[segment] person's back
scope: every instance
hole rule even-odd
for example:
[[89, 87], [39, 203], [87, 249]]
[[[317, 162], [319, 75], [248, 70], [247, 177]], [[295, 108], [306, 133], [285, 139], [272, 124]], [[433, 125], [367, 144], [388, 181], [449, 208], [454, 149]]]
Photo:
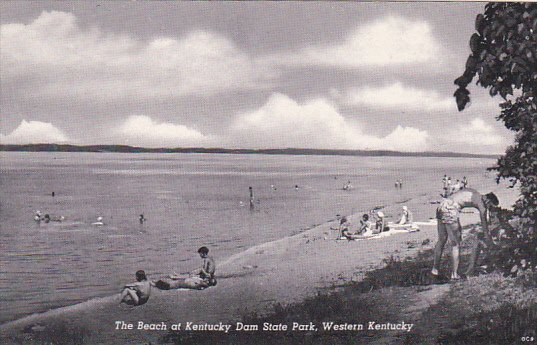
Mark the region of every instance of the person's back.
[[140, 270], [135, 273], [137, 282], [126, 285], [123, 290], [121, 294], [121, 303], [124, 303], [133, 305], [138, 306], [146, 303], [150, 297], [152, 282], [148, 281], [144, 271]]
[[213, 278], [216, 270], [216, 265], [214, 260], [212, 256], [208, 256], [204, 258], [203, 265], [203, 270], [201, 274], [200, 274], [202, 278], [209, 278], [209, 279]]

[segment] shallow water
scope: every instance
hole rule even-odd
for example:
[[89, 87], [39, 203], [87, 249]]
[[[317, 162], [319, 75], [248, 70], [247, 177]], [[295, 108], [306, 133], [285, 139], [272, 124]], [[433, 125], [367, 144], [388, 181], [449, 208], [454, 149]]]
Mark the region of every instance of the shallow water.
[[[150, 278], [174, 272], [186, 272], [199, 265], [196, 249], [206, 244], [217, 261], [255, 245], [294, 234], [315, 225], [334, 219], [336, 214], [349, 214], [370, 209], [376, 206], [399, 204], [415, 198], [434, 200], [441, 191], [441, 178], [445, 173], [455, 178], [467, 177], [472, 186], [486, 191], [497, 188], [492, 174], [486, 174], [485, 169], [495, 163], [492, 159], [401, 157], [285, 156], [259, 155], [183, 154], [45, 153], [18, 153], [0, 152], [0, 262], [0, 294], [3, 298], [0, 322], [15, 319], [25, 315], [118, 292], [124, 283], [132, 281], [136, 270], [144, 269]], [[32, 220], [35, 210], [66, 218], [65, 222], [37, 223]], [[248, 186], [254, 187], [255, 210], [249, 210]], [[91, 225], [99, 215], [104, 218], [104, 226]], [[350, 192], [341, 189], [348, 180], [355, 186]], [[403, 189], [394, 189], [395, 179], [403, 180]], [[138, 215], [143, 213], [148, 222], [139, 225]], [[424, 220], [432, 215], [417, 214]]]

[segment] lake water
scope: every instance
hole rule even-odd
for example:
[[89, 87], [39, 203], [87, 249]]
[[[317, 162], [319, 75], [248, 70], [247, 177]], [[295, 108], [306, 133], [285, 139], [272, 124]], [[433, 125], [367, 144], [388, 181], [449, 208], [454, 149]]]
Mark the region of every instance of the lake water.
[[[496, 188], [493, 176], [485, 173], [485, 169], [496, 162], [492, 159], [399, 157], [289, 156], [271, 155], [76, 153], [20, 153], [0, 152], [0, 293], [2, 300], [0, 323], [29, 314], [119, 292], [123, 285], [134, 280], [134, 271], [144, 269], [150, 278], [174, 272], [186, 272], [200, 264], [196, 248], [207, 245], [216, 259], [221, 260], [254, 245], [292, 235], [318, 224], [335, 219], [336, 214], [349, 214], [368, 210], [378, 205], [393, 205], [412, 199], [433, 200], [441, 191], [441, 180], [444, 173], [456, 178], [467, 177], [472, 186], [486, 191]], [[36, 223], [33, 219], [36, 210], [56, 216], [65, 216], [64, 222]], [[254, 189], [255, 209], [250, 211], [248, 189], [249, 185]], [[105, 226], [91, 225], [99, 215], [103, 217]], [[342, 187], [349, 179], [355, 188], [345, 192]], [[402, 190], [393, 188], [396, 178], [404, 182]], [[417, 218], [427, 218], [434, 215], [429, 209], [426, 214], [416, 214]], [[142, 213], [148, 221], [141, 226], [137, 219]]]

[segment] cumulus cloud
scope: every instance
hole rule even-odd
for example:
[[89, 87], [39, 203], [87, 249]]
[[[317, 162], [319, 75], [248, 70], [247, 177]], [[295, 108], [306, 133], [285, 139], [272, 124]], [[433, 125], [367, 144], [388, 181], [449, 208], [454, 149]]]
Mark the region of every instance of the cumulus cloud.
[[160, 123], [145, 115], [132, 115], [125, 120], [115, 131], [115, 142], [138, 146], [160, 147], [181, 146], [199, 147], [203, 146], [211, 141], [211, 137], [207, 136], [196, 130], [182, 125], [164, 122]]
[[409, 64], [422, 63], [433, 61], [439, 57], [441, 49], [431, 31], [431, 27], [427, 22], [415, 20], [409, 20], [401, 17], [389, 16], [359, 27], [346, 36], [343, 42], [332, 45], [322, 45], [306, 48], [297, 53], [292, 53], [282, 56], [274, 56], [273, 60], [281, 64], [334, 66], [352, 68], [368, 66], [396, 66]]
[[27, 144], [50, 143], [64, 143], [68, 141], [68, 137], [59, 129], [50, 123], [48, 123], [37, 121], [30, 121], [22, 120], [18, 127], [10, 133], [6, 135], [0, 134], [0, 143], [5, 144]]
[[495, 129], [480, 118], [475, 118], [467, 125], [460, 126], [457, 131], [452, 132], [451, 135], [452, 140], [459, 143], [463, 143], [473, 145], [498, 146], [503, 149], [506, 145], [506, 139], [501, 136]]
[[174, 97], [183, 95], [212, 94], [224, 91], [260, 88], [271, 77], [253, 59], [223, 36], [205, 31], [193, 31], [179, 38], [160, 37], [147, 42], [124, 35], [116, 35], [103, 32], [98, 28], [83, 29], [78, 25], [76, 17], [70, 13], [52, 11], [43, 13], [30, 24], [12, 23], [0, 27], [2, 47], [0, 53], [2, 82], [7, 84], [18, 81], [20, 86], [26, 86], [34, 92], [52, 96], [86, 98], [91, 97], [106, 100], [117, 98]]
[[427, 147], [427, 132], [413, 128], [397, 126], [394, 131], [385, 137], [380, 137], [364, 133], [358, 124], [347, 119], [339, 113], [336, 107], [326, 100], [320, 99], [299, 103], [283, 94], [273, 94], [264, 106], [254, 111], [240, 115], [232, 126], [231, 133], [236, 140], [235, 145], [242, 147], [304, 148], [345, 149], [377, 149], [415, 151], [424, 151]]
[[397, 82], [392, 84], [379, 87], [369, 87], [369, 86], [347, 90], [342, 96], [336, 92], [334, 94], [339, 100], [348, 105], [359, 106], [366, 106], [393, 109], [439, 111], [448, 110], [457, 111], [456, 104], [452, 97], [445, 97], [432, 90], [424, 90], [405, 85], [400, 82]]

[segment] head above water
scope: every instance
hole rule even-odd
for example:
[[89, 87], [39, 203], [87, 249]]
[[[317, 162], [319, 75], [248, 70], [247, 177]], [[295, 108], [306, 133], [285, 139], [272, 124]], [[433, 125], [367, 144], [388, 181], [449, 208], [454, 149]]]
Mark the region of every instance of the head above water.
[[139, 281], [139, 282], [147, 280], [147, 278], [144, 270], [138, 270], [135, 274], [137, 281]]
[[367, 214], [363, 214], [362, 219], [365, 221], [369, 220], [369, 215]]
[[204, 247], [200, 247], [198, 250], [198, 253], [201, 255], [207, 255], [209, 253], [209, 249], [207, 247], [203, 246]]

